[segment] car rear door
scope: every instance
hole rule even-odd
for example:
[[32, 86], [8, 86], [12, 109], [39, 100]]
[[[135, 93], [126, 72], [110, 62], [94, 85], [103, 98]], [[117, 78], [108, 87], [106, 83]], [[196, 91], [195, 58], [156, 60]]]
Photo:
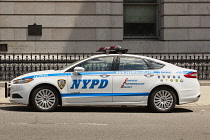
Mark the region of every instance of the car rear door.
[[119, 58], [119, 62], [117, 66], [118, 71], [116, 71], [116, 73], [113, 78], [113, 102], [141, 102], [144, 97], [149, 95], [149, 91], [151, 87], [157, 78], [158, 71], [150, 70], [148, 64], [143, 59], [139, 58], [124, 56], [120, 57]]

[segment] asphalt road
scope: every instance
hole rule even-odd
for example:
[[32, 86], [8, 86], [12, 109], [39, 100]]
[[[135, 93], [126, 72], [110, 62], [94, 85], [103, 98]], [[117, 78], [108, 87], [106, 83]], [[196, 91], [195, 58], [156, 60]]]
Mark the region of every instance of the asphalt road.
[[144, 107], [127, 107], [129, 108], [114, 107], [60, 107], [54, 112], [49, 113], [35, 112], [28, 110], [27, 106], [9, 105], [0, 105], [0, 139], [3, 140], [23, 139], [28, 140], [67, 140], [101, 140], [99, 139], [116, 140], [118, 139], [123, 140], [139, 140], [210, 140], [210, 106], [194, 107], [177, 107], [173, 113], [162, 114], [158, 113], [150, 113], [148, 109]]

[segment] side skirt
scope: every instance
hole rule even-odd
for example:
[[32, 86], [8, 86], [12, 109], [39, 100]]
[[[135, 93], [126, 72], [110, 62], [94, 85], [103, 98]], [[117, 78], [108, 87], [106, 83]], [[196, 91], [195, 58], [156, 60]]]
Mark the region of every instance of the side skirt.
[[147, 101], [142, 101], [140, 102], [97, 102], [83, 103], [63, 103], [63, 106], [88, 106], [86, 105], [91, 106], [119, 106], [123, 105], [134, 106], [147, 106]]

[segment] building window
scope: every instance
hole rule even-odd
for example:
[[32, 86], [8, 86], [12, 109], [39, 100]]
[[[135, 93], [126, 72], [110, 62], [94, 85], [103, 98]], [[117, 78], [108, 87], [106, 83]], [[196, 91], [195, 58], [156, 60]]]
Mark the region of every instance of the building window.
[[127, 38], [157, 38], [157, 21], [158, 5], [157, 0], [124, 0], [124, 37]]

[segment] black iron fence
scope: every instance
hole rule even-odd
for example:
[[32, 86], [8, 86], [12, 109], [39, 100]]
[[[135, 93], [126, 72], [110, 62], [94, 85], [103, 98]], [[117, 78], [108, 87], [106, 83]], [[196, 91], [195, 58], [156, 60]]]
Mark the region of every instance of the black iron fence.
[[[62, 68], [78, 60], [80, 60], [91, 56], [97, 54], [95, 53], [66, 53], [62, 54], [60, 53], [54, 54], [50, 53], [46, 54], [40, 53], [39, 54], [35, 53], [26, 54], [26, 53], [21, 54], [15, 53], [10, 54], [8, 53], [1, 53], [0, 56], [0, 81], [7, 81], [12, 79], [20, 75], [31, 72], [35, 71], [50, 70], [52, 69], [57, 70]], [[201, 79], [205, 80], [210, 79], [210, 53], [192, 53], [188, 54], [182, 53], [152, 53], [145, 53], [141, 54], [136, 54], [138, 55], [142, 55], [147, 56], [165, 61], [176, 65], [182, 67], [186, 68], [195, 69], [198, 71], [198, 78]]]

